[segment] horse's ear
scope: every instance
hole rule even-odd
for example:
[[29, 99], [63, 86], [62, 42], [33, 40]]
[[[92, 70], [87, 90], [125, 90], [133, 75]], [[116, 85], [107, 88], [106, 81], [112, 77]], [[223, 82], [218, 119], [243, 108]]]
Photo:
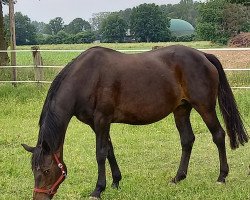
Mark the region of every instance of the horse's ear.
[[26, 151], [33, 153], [35, 149], [35, 147], [31, 147], [25, 144], [21, 144]]

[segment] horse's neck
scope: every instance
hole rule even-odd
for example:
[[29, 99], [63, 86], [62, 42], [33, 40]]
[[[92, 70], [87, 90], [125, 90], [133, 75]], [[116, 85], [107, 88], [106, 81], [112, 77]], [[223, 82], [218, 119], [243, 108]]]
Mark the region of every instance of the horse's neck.
[[41, 145], [43, 141], [46, 141], [49, 146], [51, 151], [55, 153], [55, 152], [62, 151], [66, 132], [71, 116], [69, 113], [65, 113], [66, 111], [62, 109], [59, 109], [54, 107], [52, 111], [52, 109], [47, 110], [41, 125], [39, 134], [38, 145], [40, 144]]

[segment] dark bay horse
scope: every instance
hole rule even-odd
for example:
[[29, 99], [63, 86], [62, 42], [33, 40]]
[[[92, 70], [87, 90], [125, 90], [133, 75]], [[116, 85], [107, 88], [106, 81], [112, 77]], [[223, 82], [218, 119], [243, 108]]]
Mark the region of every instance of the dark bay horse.
[[96, 158], [98, 166], [98, 177], [95, 189], [91, 192], [92, 197], [99, 198], [106, 187], [105, 159], [108, 159], [111, 168], [113, 181], [112, 186], [117, 188], [122, 177], [115, 156], [109, 132], [111, 123], [122, 123], [138, 125], [150, 124], [162, 119], [171, 113], [174, 114], [176, 126], [179, 132], [182, 148], [181, 161], [176, 175], [172, 181], [176, 183], [186, 178], [192, 148], [195, 138], [190, 122], [190, 113], [193, 107], [199, 113], [212, 135], [213, 141], [218, 148], [220, 164], [220, 172], [217, 182], [224, 182], [229, 172], [225, 144], [225, 133], [218, 120], [215, 109], [217, 97], [224, 120], [232, 149], [236, 149], [239, 145], [248, 142], [248, 137], [236, 105], [235, 100], [220, 62], [214, 55], [204, 53], [194, 49], [183, 46], [171, 46], [139, 54], [129, 55], [105, 48], [99, 47], [94, 47], [84, 52], [64, 68], [54, 80], [48, 92], [41, 114], [39, 124], [40, 128], [36, 147], [32, 147], [22, 144], [26, 150], [33, 153], [32, 160], [32, 168], [35, 180], [34, 199], [51, 199], [65, 178], [67, 170], [63, 158], [63, 147], [66, 130], [72, 116], [76, 116], [79, 120], [91, 127], [96, 135]]

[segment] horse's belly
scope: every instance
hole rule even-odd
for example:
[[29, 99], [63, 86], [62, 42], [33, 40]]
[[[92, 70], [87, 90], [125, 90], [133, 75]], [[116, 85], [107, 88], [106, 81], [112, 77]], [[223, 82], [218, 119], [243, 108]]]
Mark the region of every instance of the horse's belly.
[[123, 112], [119, 112], [116, 116], [113, 122], [116, 123], [123, 123], [135, 125], [144, 125], [153, 123], [158, 121], [162, 119], [171, 113], [172, 112], [167, 112], [161, 115], [158, 114], [152, 115], [152, 112], [151, 115], [140, 115], [140, 113]]
[[125, 101], [121, 104], [115, 109], [114, 118], [114, 122], [133, 124], [149, 124], [158, 121], [162, 119], [171, 113], [176, 107], [177, 103], [177, 99], [174, 95], [168, 98], [164, 98], [164, 96], [160, 97], [162, 98], [157, 98], [157, 96], [152, 96], [149, 100], [146, 95], [144, 98], [135, 98], [134, 100], [130, 101]]

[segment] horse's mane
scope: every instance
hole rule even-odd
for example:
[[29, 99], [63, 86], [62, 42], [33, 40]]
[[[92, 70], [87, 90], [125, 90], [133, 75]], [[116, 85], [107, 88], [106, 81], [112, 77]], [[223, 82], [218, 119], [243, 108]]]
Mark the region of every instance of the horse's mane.
[[63, 68], [56, 77], [52, 83], [48, 91], [42, 110], [39, 121], [39, 129], [40, 127], [38, 138], [37, 147], [41, 147], [42, 148], [47, 147], [42, 152], [53, 153], [58, 150], [59, 147], [63, 139], [64, 135], [63, 136], [62, 125], [61, 127], [59, 116], [53, 110], [52, 106], [51, 106], [53, 98], [56, 94], [63, 80], [64, 80], [71, 68], [70, 66], [71, 66], [76, 59], [74, 59]]
[[85, 52], [83, 52], [83, 53], [66, 65], [59, 73], [53, 81], [48, 91], [42, 110], [39, 121], [39, 129], [40, 127], [38, 138], [36, 151], [33, 153], [32, 162], [32, 166], [39, 166], [42, 161], [43, 156], [41, 155], [45, 154], [49, 154], [54, 153], [59, 149], [61, 143], [62, 143], [64, 136], [63, 126], [62, 126], [60, 118], [54, 110], [53, 111], [52, 105], [53, 99], [55, 96], [62, 82], [65, 78], [71, 69], [71, 67], [74, 63], [81, 55], [85, 54]]

